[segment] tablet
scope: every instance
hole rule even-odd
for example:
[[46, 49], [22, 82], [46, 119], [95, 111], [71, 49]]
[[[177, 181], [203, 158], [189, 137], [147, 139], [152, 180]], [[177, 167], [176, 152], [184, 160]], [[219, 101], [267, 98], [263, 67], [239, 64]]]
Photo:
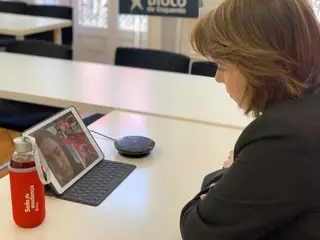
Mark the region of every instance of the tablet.
[[56, 193], [60, 195], [65, 191], [97, 164], [105, 158], [105, 157], [74, 107], [70, 107], [47, 119], [22, 133], [22, 136], [30, 136], [35, 138], [38, 146], [40, 158], [48, 164], [51, 175], [51, 184]]

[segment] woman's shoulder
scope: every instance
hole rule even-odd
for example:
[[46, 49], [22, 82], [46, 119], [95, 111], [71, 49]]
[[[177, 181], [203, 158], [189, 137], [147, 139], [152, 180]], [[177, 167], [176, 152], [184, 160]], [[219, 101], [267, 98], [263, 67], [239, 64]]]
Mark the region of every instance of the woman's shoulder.
[[299, 144], [314, 138], [315, 134], [319, 135], [319, 142], [320, 140], [320, 129], [320, 96], [315, 95], [314, 95], [299, 99], [292, 99], [284, 102], [268, 110], [248, 125], [244, 130], [237, 142], [236, 146], [240, 147], [248, 144], [253, 141], [260, 140], [264, 140], [272, 143], [271, 139], [282, 139], [284, 144]]

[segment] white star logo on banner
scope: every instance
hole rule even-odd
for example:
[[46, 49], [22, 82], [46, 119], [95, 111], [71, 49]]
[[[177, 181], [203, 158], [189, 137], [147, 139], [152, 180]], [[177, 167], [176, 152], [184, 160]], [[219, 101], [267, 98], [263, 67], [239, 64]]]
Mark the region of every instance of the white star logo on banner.
[[138, 9], [143, 10], [143, 6], [142, 5], [141, 0], [131, 0], [132, 4], [131, 7], [131, 11], [132, 11], [136, 8], [140, 8]]

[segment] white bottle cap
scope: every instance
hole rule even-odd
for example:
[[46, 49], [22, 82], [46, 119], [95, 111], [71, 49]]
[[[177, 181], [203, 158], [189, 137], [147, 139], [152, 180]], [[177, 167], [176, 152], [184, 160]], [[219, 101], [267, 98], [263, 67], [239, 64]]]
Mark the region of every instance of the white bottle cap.
[[27, 153], [32, 151], [32, 144], [23, 137], [18, 137], [16, 138], [15, 138], [13, 142], [14, 142], [14, 148], [16, 152], [21, 153]]

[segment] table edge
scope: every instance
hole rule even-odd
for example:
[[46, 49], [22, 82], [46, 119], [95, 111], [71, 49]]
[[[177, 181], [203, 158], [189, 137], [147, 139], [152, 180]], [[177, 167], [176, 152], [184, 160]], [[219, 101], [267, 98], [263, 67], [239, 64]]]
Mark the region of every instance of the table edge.
[[191, 119], [186, 117], [181, 117], [164, 114], [143, 111], [118, 107], [109, 106], [105, 105], [99, 105], [88, 103], [82, 102], [78, 102], [48, 97], [37, 96], [23, 93], [7, 92], [9, 91], [0, 90], [0, 94], [2, 98], [12, 100], [37, 104], [42, 104], [46, 103], [46, 105], [63, 108], [67, 108], [73, 105], [76, 109], [80, 109], [86, 111], [99, 113], [106, 114], [110, 112], [115, 110], [123, 112], [131, 113], [149, 116], [158, 117], [169, 119], [201, 124], [214, 126], [235, 129], [241, 130], [245, 129], [247, 125], [243, 126], [208, 121], [208, 120], [195, 119]]
[[0, 29], [0, 34], [8, 35], [13, 36], [25, 36], [38, 33], [60, 29], [72, 26], [72, 22], [70, 21], [68, 22], [55, 24], [53, 25], [36, 28], [27, 30], [17, 31], [12, 30], [8, 29]]

